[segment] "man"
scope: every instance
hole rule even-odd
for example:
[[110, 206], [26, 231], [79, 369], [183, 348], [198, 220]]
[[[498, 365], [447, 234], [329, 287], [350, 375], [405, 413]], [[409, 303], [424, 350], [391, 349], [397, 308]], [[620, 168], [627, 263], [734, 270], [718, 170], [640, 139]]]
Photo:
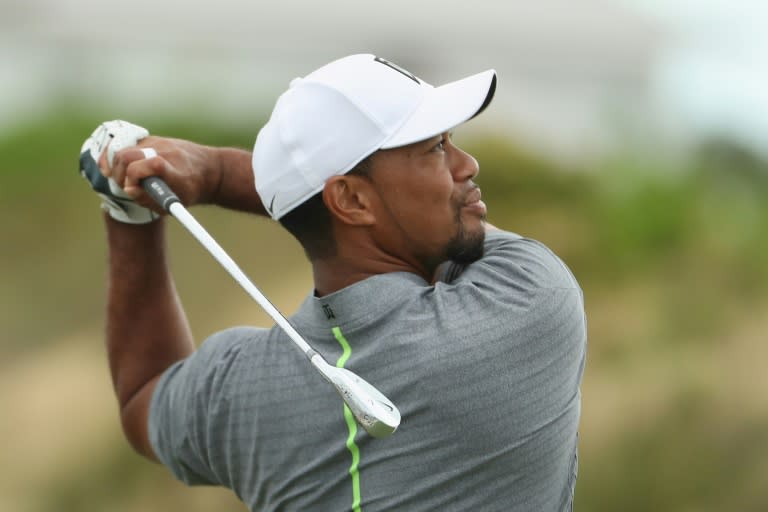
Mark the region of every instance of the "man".
[[[492, 100], [497, 76], [490, 70], [435, 89], [392, 63], [370, 55], [353, 55], [328, 64], [292, 85], [278, 100], [269, 122], [260, 130], [253, 151], [205, 147], [186, 141], [147, 136], [140, 128], [120, 122], [105, 123], [84, 146], [80, 169], [103, 198], [110, 256], [107, 325], [108, 355], [126, 436], [139, 453], [165, 464], [182, 482], [230, 487], [252, 510], [558, 511], [571, 509], [577, 469], [577, 435], [586, 335], [582, 293], [567, 267], [541, 243], [493, 228], [485, 221], [486, 209], [474, 179], [480, 170], [476, 160], [453, 144], [450, 130], [481, 112]], [[237, 327], [212, 335], [196, 351], [165, 260], [164, 219], [140, 186], [142, 178], [160, 175], [188, 206], [207, 203], [273, 217], [300, 241], [313, 268], [314, 288], [290, 321], [319, 353], [370, 381], [399, 407], [403, 420], [396, 434], [376, 440], [346, 418], [339, 398], [278, 329]]]

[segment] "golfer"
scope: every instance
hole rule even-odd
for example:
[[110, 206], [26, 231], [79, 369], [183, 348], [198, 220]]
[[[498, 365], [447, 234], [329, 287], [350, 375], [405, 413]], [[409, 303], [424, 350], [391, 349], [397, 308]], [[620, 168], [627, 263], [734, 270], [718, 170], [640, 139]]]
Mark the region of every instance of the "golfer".
[[[178, 479], [188, 484], [229, 487], [252, 511], [564, 511], [572, 508], [576, 477], [580, 390], [586, 350], [586, 327], [581, 289], [564, 263], [540, 242], [490, 226], [477, 184], [478, 161], [453, 143], [451, 130], [482, 112], [492, 100], [497, 79], [493, 69], [436, 88], [381, 57], [366, 54], [344, 57], [291, 82], [258, 135], [252, 152], [152, 136], [140, 127], [121, 121], [104, 122], [84, 144], [80, 169], [103, 199], [109, 254], [107, 328], [109, 362], [126, 438], [139, 453], [165, 464]], [[300, 242], [312, 266], [314, 285], [290, 322], [330, 363], [353, 370], [398, 405], [403, 421], [391, 438], [375, 439], [358, 426], [334, 390], [306, 361], [280, 328], [233, 327], [214, 334], [196, 347], [172, 280], [165, 250], [165, 219], [139, 183], [149, 175], [163, 178], [187, 206], [210, 204], [274, 218]]]

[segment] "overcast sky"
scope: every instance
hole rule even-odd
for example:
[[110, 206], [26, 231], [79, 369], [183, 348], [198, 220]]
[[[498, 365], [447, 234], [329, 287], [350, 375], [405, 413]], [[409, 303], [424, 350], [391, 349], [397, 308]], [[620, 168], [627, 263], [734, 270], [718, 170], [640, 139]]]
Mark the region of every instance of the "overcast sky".
[[751, 143], [756, 149], [768, 154], [768, 0], [624, 0], [630, 5], [661, 20], [670, 30], [671, 36], [656, 66], [655, 85], [664, 110], [671, 116], [679, 116], [698, 131], [721, 131], [734, 134]]
[[290, 79], [336, 57], [361, 51], [374, 51], [437, 83], [492, 67], [499, 71], [501, 87], [492, 114], [538, 139], [559, 138], [581, 148], [608, 136], [612, 126], [600, 128], [607, 106], [627, 112], [651, 112], [669, 126], [688, 134], [719, 130], [737, 135], [762, 150], [768, 150], [768, 0], [579, 0], [577, 7], [572, 0], [483, 0], [469, 4], [461, 0], [365, 2], [361, 0], [293, 1], [218, 0], [211, 3], [150, 0], [107, 2], [100, 0], [0, 0], [0, 131], [19, 118], [45, 112], [51, 103], [73, 95], [114, 106], [116, 112], [149, 110], [185, 110], [205, 104], [224, 115], [242, 116], [244, 112], [267, 108]]

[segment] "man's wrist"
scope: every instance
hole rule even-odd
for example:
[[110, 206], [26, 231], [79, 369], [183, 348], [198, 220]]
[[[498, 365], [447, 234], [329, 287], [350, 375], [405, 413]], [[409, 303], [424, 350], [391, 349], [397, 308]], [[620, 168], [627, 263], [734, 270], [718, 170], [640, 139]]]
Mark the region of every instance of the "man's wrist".
[[204, 192], [199, 203], [208, 204], [219, 204], [218, 199], [222, 185], [222, 178], [224, 171], [224, 165], [221, 153], [223, 149], [213, 146], [202, 146], [201, 149], [205, 155], [205, 161], [203, 178], [204, 182]]
[[103, 216], [106, 229], [110, 235], [122, 236], [147, 236], [148, 231], [162, 231], [164, 228], [165, 216], [161, 216], [149, 223], [139, 224], [126, 223], [112, 217], [108, 211], [104, 211]]

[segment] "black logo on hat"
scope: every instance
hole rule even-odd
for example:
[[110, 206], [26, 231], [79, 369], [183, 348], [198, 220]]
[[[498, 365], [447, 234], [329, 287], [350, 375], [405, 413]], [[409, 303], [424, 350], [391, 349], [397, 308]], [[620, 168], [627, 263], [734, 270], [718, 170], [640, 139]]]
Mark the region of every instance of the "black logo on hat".
[[402, 74], [408, 78], [419, 84], [421, 83], [417, 77], [411, 73], [399, 66], [380, 57], [375, 57], [374, 60], [389, 67]]

